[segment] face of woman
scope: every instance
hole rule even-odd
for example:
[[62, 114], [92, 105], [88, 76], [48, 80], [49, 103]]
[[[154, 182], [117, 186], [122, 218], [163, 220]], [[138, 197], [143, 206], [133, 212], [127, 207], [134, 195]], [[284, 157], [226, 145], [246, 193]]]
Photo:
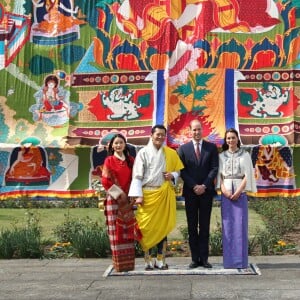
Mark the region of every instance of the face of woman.
[[47, 85], [49, 88], [54, 88], [55, 86], [55, 82], [51, 80], [51, 81], [48, 82]]
[[238, 139], [237, 135], [236, 134], [232, 132], [228, 132], [226, 135], [226, 142], [228, 145], [230, 150], [231, 149], [235, 150], [237, 149]]
[[118, 137], [114, 139], [112, 146], [113, 150], [119, 154], [120, 155], [122, 154], [124, 150], [126, 145], [125, 142], [122, 138]]

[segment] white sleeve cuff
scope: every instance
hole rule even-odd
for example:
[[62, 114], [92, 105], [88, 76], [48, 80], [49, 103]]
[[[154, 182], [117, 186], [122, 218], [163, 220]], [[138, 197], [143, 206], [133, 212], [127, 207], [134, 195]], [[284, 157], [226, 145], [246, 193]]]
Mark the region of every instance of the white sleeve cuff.
[[128, 196], [131, 197], [143, 197], [142, 186], [142, 181], [139, 179], [132, 179], [132, 181], [130, 187]]
[[174, 179], [173, 184], [176, 185], [178, 180], [178, 178], [180, 174], [179, 172], [171, 172], [172, 176], [173, 174]]

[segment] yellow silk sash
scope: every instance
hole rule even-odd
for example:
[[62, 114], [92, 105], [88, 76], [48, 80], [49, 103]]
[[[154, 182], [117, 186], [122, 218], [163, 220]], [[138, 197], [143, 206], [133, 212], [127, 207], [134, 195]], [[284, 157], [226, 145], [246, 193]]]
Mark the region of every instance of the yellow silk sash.
[[[156, 245], [173, 230], [176, 224], [176, 201], [175, 190], [173, 186], [169, 181], [165, 181], [160, 188], [153, 190], [143, 189], [144, 202], [143, 205], [139, 206], [136, 216], [137, 221], [142, 234], [142, 238], [140, 243], [144, 251], [146, 251]], [[177, 154], [174, 150], [164, 146], [166, 161], [166, 172], [172, 172], [181, 170], [183, 167], [182, 163]]]

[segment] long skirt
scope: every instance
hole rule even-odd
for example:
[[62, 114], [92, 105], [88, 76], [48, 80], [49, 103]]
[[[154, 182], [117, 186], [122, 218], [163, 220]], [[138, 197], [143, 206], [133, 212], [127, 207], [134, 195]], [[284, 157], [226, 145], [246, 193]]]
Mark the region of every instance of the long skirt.
[[106, 218], [107, 229], [110, 242], [110, 244], [114, 269], [118, 272], [134, 270], [135, 264], [135, 256], [134, 233], [134, 229], [136, 221], [134, 217], [129, 219], [121, 215], [126, 213], [121, 213], [118, 209], [118, 205], [116, 200], [110, 197], [105, 200], [104, 206], [105, 210], [104, 211]]
[[243, 192], [240, 197], [237, 201], [231, 201], [222, 194], [221, 201], [222, 229], [223, 262], [224, 268], [248, 268], [248, 204], [247, 195]]

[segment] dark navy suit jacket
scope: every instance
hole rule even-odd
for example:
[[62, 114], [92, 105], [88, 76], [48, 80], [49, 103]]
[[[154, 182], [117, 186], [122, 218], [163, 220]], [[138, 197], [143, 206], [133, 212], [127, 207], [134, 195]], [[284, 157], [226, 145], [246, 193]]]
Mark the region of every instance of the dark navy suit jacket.
[[198, 162], [194, 148], [193, 140], [183, 145], [178, 149], [178, 153], [184, 165], [184, 169], [181, 172], [181, 176], [184, 182], [183, 191], [183, 195], [186, 196], [190, 194], [194, 194], [193, 187], [197, 184], [204, 184], [206, 187], [206, 193], [215, 194], [215, 187], [214, 182], [217, 175], [219, 162], [218, 150], [215, 144], [202, 140], [201, 154], [199, 162]]

